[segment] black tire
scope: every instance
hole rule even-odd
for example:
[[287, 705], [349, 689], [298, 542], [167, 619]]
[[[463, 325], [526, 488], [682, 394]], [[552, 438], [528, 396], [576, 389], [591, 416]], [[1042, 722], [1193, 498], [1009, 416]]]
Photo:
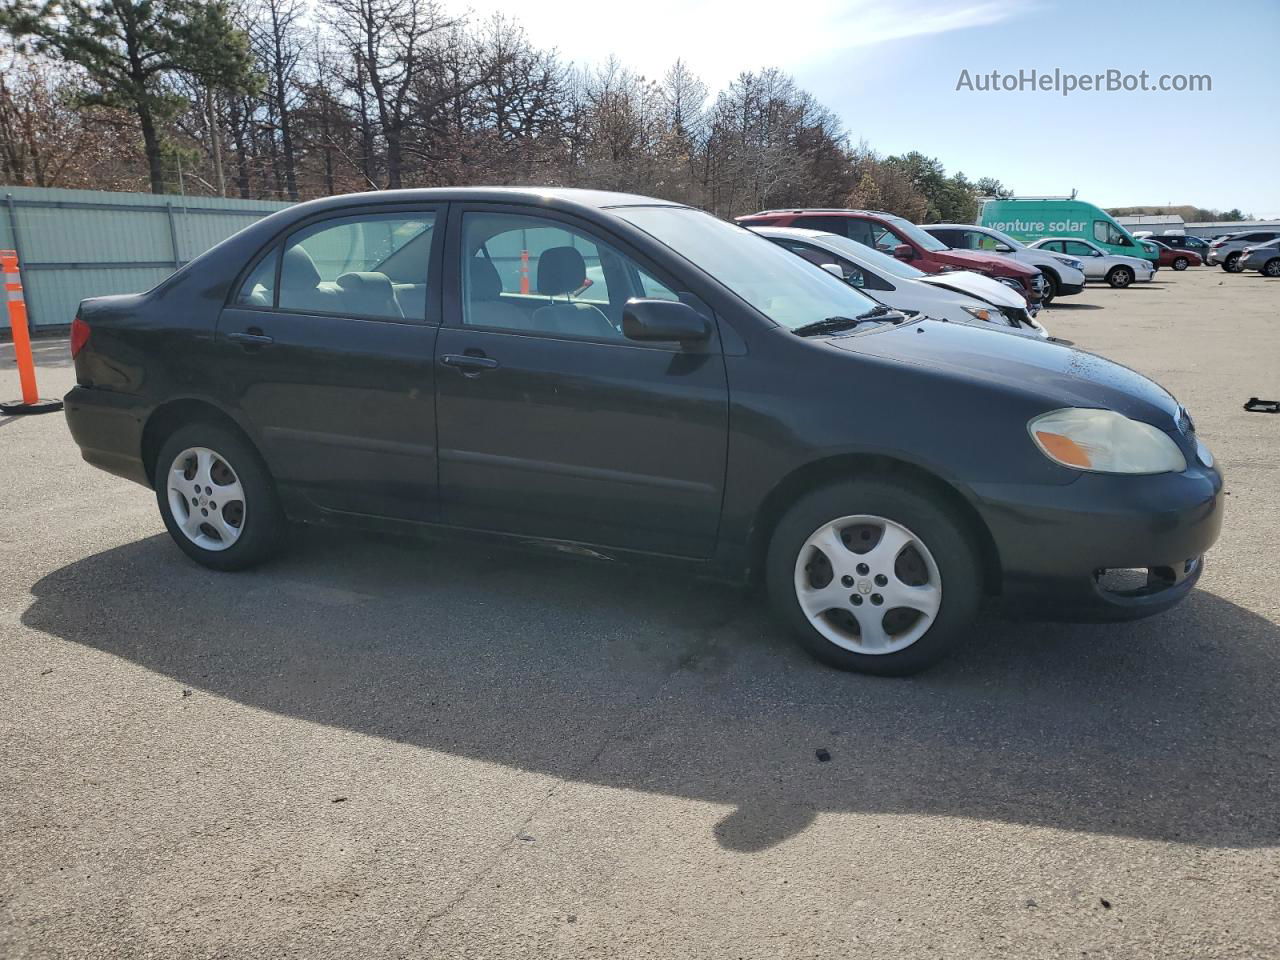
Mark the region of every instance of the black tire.
[[1238, 252], [1233, 252], [1226, 257], [1221, 265], [1223, 270], [1230, 273], [1238, 273], [1243, 271], [1243, 266], [1241, 260], [1241, 254]]
[[1172, 263], [1172, 268], [1176, 271], [1185, 271], [1189, 265], [1189, 260], [1184, 257], [1176, 257]]
[[[162, 445], [155, 465], [155, 487], [158, 506], [166, 527], [177, 546], [196, 562], [215, 570], [230, 571], [245, 569], [261, 563], [273, 555], [283, 543], [286, 523], [271, 476], [257, 451], [240, 433], [216, 423], [198, 421], [183, 425], [173, 432]], [[217, 478], [209, 488], [209, 504], [199, 501], [192, 507], [213, 512], [225, 507], [223, 516], [238, 518], [239, 523], [228, 520], [240, 533], [230, 546], [220, 549], [207, 549], [190, 538], [174, 514], [171, 493], [174, 464], [179, 455], [192, 448], [206, 448], [213, 451], [240, 484], [243, 494], [238, 515], [231, 513], [235, 502], [218, 504]], [[184, 485], [181, 492], [186, 497], [199, 489], [186, 490]], [[186, 478], [178, 477], [178, 481], [185, 485]]]
[[[837, 668], [887, 676], [901, 676], [919, 672], [951, 652], [965, 636], [979, 608], [982, 594], [981, 558], [969, 529], [937, 497], [909, 483], [884, 479], [846, 481], [817, 489], [800, 498], [781, 518], [770, 540], [766, 568], [767, 585], [774, 613], [794, 632], [800, 645], [820, 661]], [[798, 562], [810, 536], [830, 522], [855, 515], [868, 515], [892, 521], [905, 527], [928, 549], [940, 574], [941, 603], [928, 628], [915, 642], [896, 652], [880, 654], [858, 653], [840, 646], [819, 632], [800, 605], [795, 581]]]
[[1120, 265], [1112, 268], [1107, 274], [1106, 279], [1109, 285], [1114, 288], [1121, 289], [1125, 288], [1132, 284], [1135, 278], [1134, 270], [1124, 265]]
[[1059, 278], [1051, 271], [1042, 269], [1041, 271], [1046, 283], [1045, 290], [1041, 302], [1043, 306], [1048, 306], [1055, 298], [1058, 294], [1060, 286]]
[[1263, 264], [1259, 272], [1268, 277], [1273, 278], [1280, 278], [1280, 258], [1272, 258]]

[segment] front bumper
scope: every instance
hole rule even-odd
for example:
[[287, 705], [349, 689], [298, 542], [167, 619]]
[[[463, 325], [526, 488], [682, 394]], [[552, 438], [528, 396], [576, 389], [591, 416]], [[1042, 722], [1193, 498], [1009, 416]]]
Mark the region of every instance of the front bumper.
[[1085, 288], [1085, 282], [1075, 284], [1060, 284], [1058, 290], [1058, 296], [1067, 296], [1081, 293]]
[[1203, 569], [1203, 556], [1220, 534], [1223, 508], [1222, 477], [1217, 470], [1198, 463], [1183, 473], [1143, 476], [1084, 474], [1065, 486], [991, 484], [975, 488], [979, 510], [995, 542], [1003, 575], [1003, 597], [1007, 608], [1044, 619], [1094, 621], [1135, 619], [1161, 612], [1182, 600], [1193, 588]]

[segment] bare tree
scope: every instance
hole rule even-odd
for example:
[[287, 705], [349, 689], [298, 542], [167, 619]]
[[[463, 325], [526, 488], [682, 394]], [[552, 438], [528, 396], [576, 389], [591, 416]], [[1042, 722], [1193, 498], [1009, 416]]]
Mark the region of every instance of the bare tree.
[[431, 42], [435, 34], [451, 29], [455, 22], [445, 18], [433, 0], [326, 0], [330, 24], [354, 58], [357, 69], [353, 81], [365, 115], [373, 108], [385, 151], [387, 187], [394, 189], [403, 185], [405, 135], [411, 119], [411, 95], [428, 66]]

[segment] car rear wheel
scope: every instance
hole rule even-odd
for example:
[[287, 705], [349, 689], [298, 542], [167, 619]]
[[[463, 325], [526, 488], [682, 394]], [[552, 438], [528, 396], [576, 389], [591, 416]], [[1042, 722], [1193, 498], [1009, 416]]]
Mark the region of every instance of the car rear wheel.
[[256, 451], [236, 432], [217, 424], [200, 422], [185, 425], [174, 432], [162, 446], [156, 464], [155, 489], [160, 512], [171, 537], [188, 556], [209, 568], [226, 571], [245, 569], [270, 557], [282, 542], [285, 524], [272, 479]]
[[933, 498], [911, 486], [880, 480], [852, 481], [818, 489], [799, 500], [780, 520], [770, 543], [767, 571], [770, 598], [777, 615], [793, 629], [801, 645], [819, 660], [838, 668], [883, 675], [905, 675], [924, 669], [948, 653], [963, 638], [978, 609], [981, 594], [980, 559], [963, 525]]
[[1172, 266], [1175, 271], [1181, 271], [1186, 270], [1189, 265], [1188, 259], [1184, 257], [1178, 257], [1173, 260]]
[[1106, 279], [1110, 286], [1114, 288], [1125, 288], [1131, 284], [1134, 280], [1134, 273], [1132, 269], [1126, 266], [1120, 265], [1112, 268], [1107, 274]]
[[1260, 272], [1269, 277], [1275, 278], [1280, 276], [1280, 258], [1274, 258], [1267, 261], [1262, 267]]
[[1235, 273], [1242, 272], [1243, 268], [1241, 260], [1241, 254], [1238, 252], [1233, 252], [1226, 257], [1222, 264], [1222, 269], [1228, 272]]

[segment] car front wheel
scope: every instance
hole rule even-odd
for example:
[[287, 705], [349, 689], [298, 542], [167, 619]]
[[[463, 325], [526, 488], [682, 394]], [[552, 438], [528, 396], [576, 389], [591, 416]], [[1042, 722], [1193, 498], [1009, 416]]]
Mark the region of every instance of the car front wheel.
[[1221, 266], [1224, 271], [1234, 273], [1242, 272], [1243, 268], [1241, 260], [1241, 256], [1239, 252], [1228, 254]]
[[1113, 268], [1106, 276], [1107, 281], [1111, 287], [1120, 289], [1128, 286], [1134, 281], [1134, 274], [1133, 270], [1125, 266], [1118, 266]]
[[1047, 306], [1052, 303], [1055, 298], [1058, 294], [1059, 286], [1058, 278], [1051, 272], [1042, 270], [1042, 275], [1045, 281], [1045, 287], [1041, 302], [1043, 306]]
[[1263, 266], [1260, 272], [1268, 277], [1275, 278], [1280, 277], [1280, 258], [1274, 258], [1267, 261]]
[[264, 561], [280, 547], [285, 524], [271, 477], [256, 451], [238, 433], [217, 424], [200, 422], [179, 427], [165, 442], [156, 461], [155, 489], [160, 512], [171, 537], [189, 557], [210, 568], [225, 571], [244, 569]]
[[977, 612], [981, 594], [980, 559], [963, 525], [932, 497], [910, 485], [878, 480], [844, 482], [811, 492], [796, 503], [779, 522], [770, 544], [767, 571], [770, 598], [776, 612], [793, 630], [802, 646], [819, 660], [838, 668], [884, 675], [905, 675], [920, 671], [945, 655], [962, 639]]

